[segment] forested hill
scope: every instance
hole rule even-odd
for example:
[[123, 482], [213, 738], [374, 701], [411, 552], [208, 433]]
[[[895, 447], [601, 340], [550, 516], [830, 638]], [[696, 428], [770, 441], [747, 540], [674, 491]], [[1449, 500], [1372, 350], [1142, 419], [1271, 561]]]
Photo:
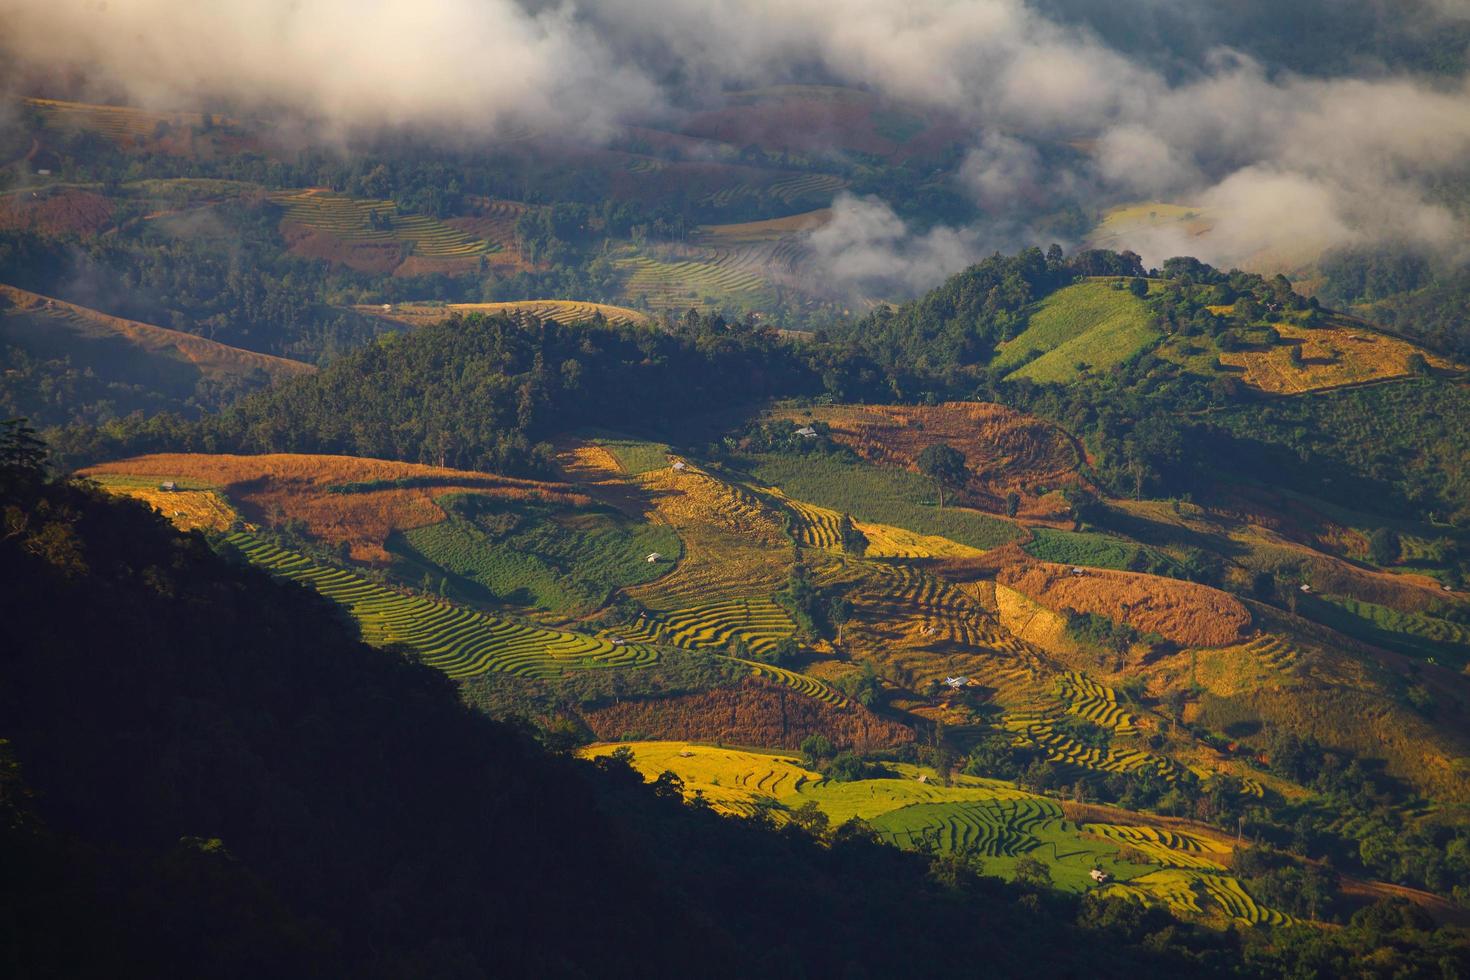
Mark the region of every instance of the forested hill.
[[598, 324], [572, 327], [474, 315], [382, 339], [333, 360], [316, 376], [294, 380], [197, 424], [164, 415], [144, 422], [141, 417], [64, 437], [68, 462], [114, 453], [158, 449], [255, 452], [276, 451], [344, 453], [518, 474], [544, 473], [549, 461], [537, 442], [580, 425], [644, 427], [780, 394], [816, 393], [831, 374], [821, 353], [801, 353], [771, 331], [691, 313], [671, 332], [638, 326]]

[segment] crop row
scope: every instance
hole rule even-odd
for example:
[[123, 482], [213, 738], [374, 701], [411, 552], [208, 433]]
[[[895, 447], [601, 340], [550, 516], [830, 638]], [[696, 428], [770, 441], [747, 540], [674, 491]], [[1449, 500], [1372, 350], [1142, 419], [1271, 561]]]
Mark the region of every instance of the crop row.
[[365, 639], [377, 645], [402, 644], [412, 649], [424, 662], [457, 679], [491, 671], [531, 677], [557, 676], [568, 670], [645, 667], [658, 659], [652, 647], [520, 624], [422, 597], [398, 592], [341, 569], [319, 565], [302, 556], [241, 532], [228, 539], [255, 563], [283, 577], [306, 584], [347, 608], [361, 625]]
[[1066, 703], [1066, 712], [1077, 715], [1112, 731], [1117, 735], [1128, 736], [1137, 734], [1138, 730], [1133, 716], [1118, 705], [1116, 693], [1113, 689], [1088, 678], [1077, 672], [1067, 671], [1058, 678], [1061, 699]]
[[1229, 853], [1228, 847], [1203, 838], [1158, 827], [1108, 824], [1086, 824], [1081, 829], [1085, 832], [1124, 845], [1142, 853], [1163, 865], [1201, 870], [1225, 870], [1223, 860]]
[[900, 846], [914, 847], [936, 844], [941, 850], [995, 857], [1015, 857], [1035, 849], [1040, 843], [1035, 831], [1063, 817], [1060, 808], [1052, 802], [1036, 798], [910, 805], [883, 815], [873, 821], [874, 829], [885, 839]]
[[842, 706], [849, 703], [844, 696], [826, 684], [805, 674], [768, 664], [743, 660], [741, 662], [751, 667], [754, 675], [790, 688], [803, 695], [832, 704]]
[[642, 615], [630, 635], [651, 642], [666, 643], [692, 649], [725, 649], [738, 639], [756, 654], [767, 654], [783, 639], [794, 634], [795, 626], [787, 612], [769, 598], [759, 596], [717, 601], [668, 612]]
[[[348, 241], [402, 241], [412, 245], [416, 253], [426, 256], [449, 257], [476, 255], [486, 251], [489, 245], [427, 215], [399, 213], [395, 202], [387, 200], [360, 199], [328, 192], [304, 191], [275, 194], [272, 199], [285, 207], [287, 219], [331, 234]], [[379, 217], [375, 228], [374, 214]]]
[[1136, 749], [1120, 749], [1085, 745], [1054, 729], [1052, 718], [1043, 713], [1031, 712], [1012, 712], [1005, 717], [1004, 726], [1019, 744], [1030, 744], [1041, 750], [1052, 761], [1102, 772], [1121, 773], [1153, 768], [1166, 780], [1172, 782], [1179, 778], [1175, 765], [1167, 759]]

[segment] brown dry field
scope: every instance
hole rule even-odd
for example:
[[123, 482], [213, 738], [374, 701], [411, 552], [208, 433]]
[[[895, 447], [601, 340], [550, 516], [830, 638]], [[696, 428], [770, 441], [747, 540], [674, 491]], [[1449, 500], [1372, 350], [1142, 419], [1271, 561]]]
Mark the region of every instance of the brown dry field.
[[30, 231], [52, 236], [71, 234], [86, 236], [100, 232], [112, 223], [113, 207], [105, 196], [74, 188], [57, 188], [38, 192], [22, 190], [0, 196], [0, 230]]
[[699, 233], [710, 238], [713, 244], [733, 244], [771, 241], [824, 227], [832, 218], [832, 209], [825, 208], [817, 210], [766, 220], [718, 225], [700, 226]]
[[[383, 544], [391, 533], [438, 523], [447, 516], [433, 498], [459, 492], [484, 494], [510, 500], [536, 500], [583, 507], [591, 501], [565, 486], [415, 464], [344, 456], [281, 454], [256, 456], [192, 454], [155, 454], [93, 466], [81, 472], [87, 476], [128, 475], [202, 483], [217, 487], [250, 521], [276, 527], [290, 520], [303, 520], [313, 536], [332, 546], [346, 544], [354, 561], [381, 563], [391, 559]], [[330, 493], [327, 489], [338, 484], [410, 479], [434, 479], [432, 486], [399, 487], [355, 493]]]
[[123, 337], [150, 353], [176, 356], [194, 365], [206, 376], [236, 375], [255, 370], [263, 371], [274, 380], [315, 372], [315, 367], [305, 363], [236, 348], [187, 333], [108, 315], [101, 312], [6, 285], [0, 284], [0, 299], [22, 309], [39, 313], [73, 317], [93, 326]]
[[[829, 424], [832, 438], [874, 464], [914, 470], [918, 455], [929, 445], [942, 442], [963, 452], [974, 475], [966, 491], [968, 499], [982, 510], [1002, 511], [1007, 493], [1015, 490], [1022, 497], [1018, 516], [1041, 520], [1055, 520], [1066, 513], [1066, 504], [1054, 492], [1061, 487], [1081, 483], [1082, 450], [1068, 433], [1051, 423], [998, 404], [975, 402], [951, 402], [933, 406], [837, 406], [824, 408], [780, 410], [775, 415], [801, 424], [814, 419]], [[1034, 491], [1040, 487], [1052, 492], [1040, 497]]]
[[758, 745], [770, 748], [796, 748], [807, 735], [823, 734], [839, 748], [849, 748], [861, 752], [893, 747], [914, 740], [909, 728], [881, 717], [855, 703], [841, 707], [798, 694], [774, 684], [754, 679], [733, 688], [722, 688], [667, 698], [627, 700], [581, 712], [583, 718], [600, 740], [615, 740], [633, 732], [640, 738], [734, 745]]
[[1251, 624], [1251, 614], [1239, 600], [1223, 592], [1202, 585], [1146, 574], [1089, 568], [1081, 575], [1073, 575], [1070, 566], [1027, 560], [1004, 565], [997, 574], [997, 583], [1011, 587], [1055, 611], [1067, 608], [1101, 615], [1127, 624], [1144, 633], [1153, 632], [1181, 645], [1199, 647], [1219, 647], [1235, 643], [1244, 637]]
[[287, 244], [287, 251], [296, 256], [341, 264], [360, 272], [383, 275], [391, 273], [401, 265], [409, 248], [400, 242], [347, 242], [332, 234], [290, 221], [281, 221], [281, 233]]
[[[1296, 394], [1409, 376], [1408, 358], [1415, 352], [1422, 354], [1433, 369], [1452, 370], [1456, 367], [1452, 362], [1397, 338], [1372, 331], [1365, 326], [1351, 325], [1351, 321], [1337, 321], [1331, 326], [1308, 328], [1290, 324], [1276, 324], [1276, 329], [1288, 343], [1263, 350], [1240, 351], [1220, 354], [1221, 363], [1240, 370], [1243, 384], [1274, 394]], [[1289, 354], [1290, 346], [1299, 347], [1302, 357], [1301, 365], [1292, 364]]]

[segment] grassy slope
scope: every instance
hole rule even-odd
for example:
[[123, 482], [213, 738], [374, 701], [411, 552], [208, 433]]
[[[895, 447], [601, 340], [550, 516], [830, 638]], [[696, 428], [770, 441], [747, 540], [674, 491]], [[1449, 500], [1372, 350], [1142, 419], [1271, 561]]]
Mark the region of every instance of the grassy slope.
[[952, 507], [940, 509], [931, 502], [935, 499], [932, 485], [923, 476], [906, 471], [880, 468], [819, 455], [799, 456], [763, 454], [752, 457], [754, 479], [763, 484], [778, 487], [791, 497], [852, 515], [859, 520], [891, 525], [920, 533], [940, 535], [963, 544], [983, 549], [995, 547], [1019, 537], [1018, 529], [1008, 522], [967, 509]]
[[649, 552], [679, 555], [679, 539], [672, 529], [661, 525], [640, 524], [610, 510], [574, 511], [527, 506], [502, 509], [511, 519], [501, 534], [455, 513], [441, 523], [410, 530], [404, 536], [415, 557], [455, 576], [451, 585], [467, 593], [466, 599], [503, 602], [568, 614], [586, 613], [600, 606], [614, 588], [650, 581], [669, 569], [669, 564], [650, 564], [644, 559]]
[[[1151, 314], [1144, 302], [1126, 290], [1112, 289], [1111, 280], [1092, 280], [1065, 288], [1043, 300], [1031, 317], [1027, 329], [1003, 346], [994, 363], [1002, 367], [1019, 366], [1009, 376], [1024, 377], [1040, 382], [1066, 382], [1077, 378], [1077, 362], [1085, 362], [1098, 371], [1122, 362], [1159, 336], [1150, 323]], [[1042, 351], [1041, 357], [1024, 364], [1031, 351]]]
[[1022, 547], [1026, 552], [1042, 560], [1065, 564], [1122, 570], [1133, 570], [1139, 561], [1168, 562], [1169, 558], [1164, 553], [1119, 536], [1095, 532], [1073, 532], [1041, 527], [1033, 529], [1034, 539]]

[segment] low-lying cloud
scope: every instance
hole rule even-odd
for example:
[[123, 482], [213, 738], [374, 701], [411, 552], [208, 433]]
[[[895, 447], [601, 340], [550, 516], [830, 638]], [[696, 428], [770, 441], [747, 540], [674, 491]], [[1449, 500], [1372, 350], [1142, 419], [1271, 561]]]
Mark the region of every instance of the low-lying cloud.
[[[812, 237], [812, 247], [839, 279], [930, 285], [980, 248], [1026, 232], [1025, 216], [1061, 199], [1094, 213], [1127, 200], [1168, 200], [1199, 208], [1211, 230], [1175, 225], [1130, 230], [1128, 242], [1153, 263], [1182, 251], [1221, 264], [1314, 255], [1329, 246], [1392, 239], [1444, 249], [1467, 239], [1463, 223], [1429, 188], [1470, 160], [1470, 89], [1464, 80], [1425, 80], [1379, 71], [1370, 76], [1303, 77], [1262, 65], [1239, 51], [1219, 48], [1176, 78], [1110, 47], [1085, 28], [1049, 19], [1021, 0], [563, 0], [259, 0], [246, 4], [212, 0], [0, 0], [1, 48], [29, 65], [79, 65], [145, 103], [175, 107], [204, 98], [227, 99], [242, 108], [287, 108], [349, 131], [389, 124], [432, 125], [453, 132], [492, 134], [508, 127], [597, 139], [625, 124], [665, 120], [730, 88], [816, 78], [867, 87], [886, 97], [943, 112], [974, 132], [955, 179], [986, 217], [978, 226], [913, 231], [883, 202], [845, 198], [834, 222]], [[1426, 0], [1404, 14], [1430, 26], [1470, 19], [1470, 0]], [[1165, 6], [1176, 20], [1190, 11], [1162, 0], [1118, 0], [1134, 14]], [[1086, 148], [1086, 154], [1058, 166], [1041, 149], [1063, 143]]]

